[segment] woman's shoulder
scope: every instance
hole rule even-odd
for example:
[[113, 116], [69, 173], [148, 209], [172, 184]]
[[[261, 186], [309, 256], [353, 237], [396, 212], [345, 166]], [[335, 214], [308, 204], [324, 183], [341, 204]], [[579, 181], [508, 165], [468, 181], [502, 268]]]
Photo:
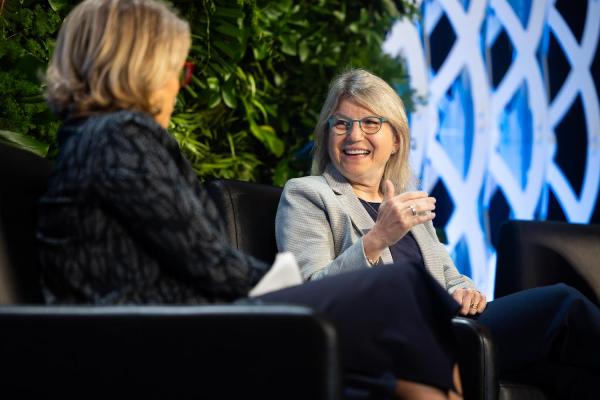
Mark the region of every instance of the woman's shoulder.
[[89, 176], [94, 176], [111, 171], [127, 169], [135, 170], [144, 167], [151, 168], [165, 168], [178, 152], [178, 148], [175, 141], [160, 125], [156, 124], [150, 115], [133, 111], [117, 111], [87, 116], [73, 120], [67, 120], [59, 132], [60, 152], [57, 161], [57, 165], [70, 168], [75, 167], [87, 171]]
[[155, 123], [150, 115], [139, 112], [123, 110], [119, 111], [94, 114], [67, 119], [62, 125], [59, 131], [59, 144], [61, 147], [69, 142], [84, 142], [88, 145], [100, 144], [104, 145], [106, 141], [113, 141], [116, 135], [122, 139], [133, 139], [142, 138], [149, 135], [154, 136], [160, 135], [161, 127]]
[[284, 189], [288, 189], [295, 188], [293, 189], [302, 188], [320, 188], [325, 186], [328, 187], [327, 183], [323, 176], [318, 175], [313, 175], [307, 176], [297, 178], [293, 178], [287, 181], [285, 185], [284, 184]]
[[320, 209], [333, 207], [337, 208], [337, 202], [336, 195], [323, 176], [306, 176], [306, 177], [290, 179], [285, 185], [282, 196], [282, 202], [288, 204], [293, 204], [299, 207], [310, 207], [315, 206]]
[[79, 136], [77, 140], [82, 145], [95, 153], [121, 153], [129, 155], [143, 153], [148, 156], [161, 155], [178, 151], [178, 147], [174, 138], [167, 133], [165, 129], [158, 125], [150, 115], [145, 113], [126, 110], [112, 112], [89, 116], [76, 130]]
[[87, 122], [89, 131], [102, 131], [103, 135], [117, 134], [124, 136], [136, 135], [132, 138], [144, 137], [146, 133], [155, 136], [165, 134], [164, 129], [154, 121], [154, 119], [148, 114], [140, 112], [127, 110], [118, 111], [91, 116]]
[[293, 178], [286, 182], [284, 189], [284, 193], [289, 194], [300, 194], [309, 195], [320, 194], [328, 191], [331, 192], [331, 189], [323, 176], [304, 176], [306, 177]]

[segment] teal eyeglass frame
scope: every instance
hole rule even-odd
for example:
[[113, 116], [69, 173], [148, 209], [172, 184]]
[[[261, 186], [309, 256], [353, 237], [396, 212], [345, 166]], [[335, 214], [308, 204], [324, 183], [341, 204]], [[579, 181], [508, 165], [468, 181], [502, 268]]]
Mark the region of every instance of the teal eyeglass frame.
[[[373, 135], [379, 132], [384, 123], [388, 122], [386, 118], [378, 116], [372, 115], [374, 116], [367, 116], [360, 119], [350, 119], [339, 117], [332, 116], [327, 119], [328, 127], [329, 131], [333, 131], [334, 123], [337, 121], [342, 121], [346, 122], [346, 128], [345, 132], [341, 133], [333, 132], [337, 135], [343, 135], [347, 134], [352, 131], [355, 122], [358, 122], [359, 127], [362, 133], [366, 135]], [[366, 132], [363, 128], [363, 121], [367, 119], [376, 119], [380, 121], [380, 125], [378, 130], [374, 132]]]

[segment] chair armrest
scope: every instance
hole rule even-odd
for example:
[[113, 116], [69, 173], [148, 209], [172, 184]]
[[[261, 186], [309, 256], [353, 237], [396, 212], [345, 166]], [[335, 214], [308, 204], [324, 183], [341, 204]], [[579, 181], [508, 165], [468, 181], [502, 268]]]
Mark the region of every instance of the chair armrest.
[[452, 320], [455, 336], [458, 342], [459, 356], [459, 364], [465, 399], [498, 400], [498, 380], [494, 346], [489, 331], [483, 326], [476, 321], [468, 318], [460, 317], [456, 317]]
[[50, 398], [110, 398], [114, 397], [186, 399], [190, 398], [337, 399], [339, 395], [340, 371], [335, 330], [329, 322], [308, 308], [280, 305], [225, 305], [211, 306], [0, 306], [0, 374], [4, 393], [16, 394], [7, 398], [45, 397]]

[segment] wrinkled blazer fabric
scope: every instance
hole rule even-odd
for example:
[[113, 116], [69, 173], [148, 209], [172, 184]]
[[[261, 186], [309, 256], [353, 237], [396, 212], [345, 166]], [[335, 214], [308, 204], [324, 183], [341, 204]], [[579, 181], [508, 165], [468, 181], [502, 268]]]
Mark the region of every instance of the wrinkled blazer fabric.
[[[364, 253], [362, 238], [373, 227], [374, 222], [352, 190], [350, 183], [332, 165], [328, 165], [323, 174], [319, 176], [310, 176], [292, 179], [286, 183], [279, 204], [276, 220], [276, 238], [279, 251], [290, 251], [296, 256], [305, 280], [317, 279], [349, 271], [371, 267]], [[411, 231], [421, 251], [426, 269], [450, 294], [458, 288], [474, 287], [473, 282], [467, 277], [460, 274], [445, 248], [439, 241], [432, 222], [414, 226]], [[385, 265], [393, 263], [390, 251], [386, 249], [380, 257]]]

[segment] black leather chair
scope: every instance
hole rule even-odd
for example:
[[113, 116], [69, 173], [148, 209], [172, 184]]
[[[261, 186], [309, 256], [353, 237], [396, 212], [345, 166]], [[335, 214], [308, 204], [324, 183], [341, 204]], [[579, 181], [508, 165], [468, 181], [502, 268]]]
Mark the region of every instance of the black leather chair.
[[563, 282], [578, 289], [592, 301], [600, 305], [600, 225], [583, 224], [543, 221], [509, 221], [501, 226], [498, 251], [495, 293], [496, 298], [525, 289]]
[[[519, 221], [515, 220], [506, 222], [501, 226], [498, 246], [495, 291], [494, 296], [497, 298], [530, 288], [559, 283], [566, 283], [578, 289], [596, 304], [600, 304], [600, 225], [573, 224], [564, 222], [538, 221]], [[546, 399], [547, 397], [539, 391], [531, 387], [506, 382], [500, 389], [500, 399]]]
[[282, 189], [275, 186], [230, 180], [215, 180], [207, 183], [205, 187], [217, 206], [223, 218], [226, 231], [232, 245], [242, 251], [268, 263], [272, 263], [277, 253], [277, 246], [275, 238], [275, 218]]
[[49, 398], [66, 398], [239, 399], [338, 399], [338, 370], [335, 332], [331, 325], [306, 308], [285, 306], [127, 306], [109, 307], [87, 306], [60, 307], [56, 306], [0, 306], [0, 377], [2, 397], [8, 399]]
[[[267, 185], [228, 180], [216, 180], [207, 183], [206, 188], [222, 214], [230, 241], [235, 247], [266, 262], [272, 262], [277, 251], [274, 229], [276, 213], [282, 189]], [[498, 396], [498, 383], [495, 364], [494, 349], [490, 334], [487, 329], [471, 319], [457, 317], [452, 321], [461, 352], [459, 360], [463, 378], [463, 387], [466, 399], [496, 400]]]
[[272, 399], [312, 399], [335, 400], [340, 398], [340, 372], [335, 329], [327, 320], [304, 307], [267, 305], [180, 306], [123, 306], [113, 307], [32, 305], [41, 302], [39, 274], [35, 260], [34, 235], [36, 200], [45, 189], [50, 167], [48, 162], [26, 152], [0, 144], [0, 391], [2, 398], [179, 398], [228, 399], [249, 398]]
[[34, 230], [35, 231], [37, 207], [36, 200], [46, 190], [47, 182], [51, 169], [51, 163], [47, 160], [25, 151], [0, 143], [0, 229], [5, 233], [6, 253], [7, 260], [16, 267], [10, 270], [5, 269], [4, 275], [11, 275], [13, 289], [9, 288], [5, 279], [5, 291], [12, 290], [10, 302], [27, 303], [41, 303], [42, 297], [38, 284], [39, 276], [34, 250], [35, 242]]

